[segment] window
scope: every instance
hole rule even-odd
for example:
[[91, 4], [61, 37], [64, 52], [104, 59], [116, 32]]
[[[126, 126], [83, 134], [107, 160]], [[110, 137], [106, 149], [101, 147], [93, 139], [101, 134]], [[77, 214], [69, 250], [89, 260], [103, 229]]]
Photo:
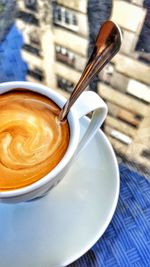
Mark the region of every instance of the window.
[[36, 31], [32, 31], [29, 35], [29, 38], [32, 45], [35, 46], [40, 47], [40, 42], [39, 33], [35, 30]]
[[64, 14], [65, 23], [70, 24], [70, 19], [69, 12], [66, 10]]
[[74, 53], [67, 49], [67, 48], [57, 45], [55, 45], [55, 48], [56, 60], [64, 63], [74, 68], [75, 66], [75, 57]]
[[148, 149], [143, 150], [141, 155], [146, 158], [149, 159], [150, 159], [150, 148]]
[[39, 81], [43, 81], [44, 80], [44, 76], [43, 71], [38, 68], [34, 68], [33, 70], [28, 69], [27, 74], [35, 79]]
[[73, 25], [77, 25], [77, 19], [76, 15], [73, 15], [72, 18], [72, 23]]
[[68, 80], [67, 80], [60, 76], [57, 76], [56, 80], [57, 78], [57, 86], [63, 90], [68, 92], [72, 92], [74, 88], [74, 83]]
[[31, 10], [32, 11], [37, 11], [37, 0], [25, 0], [25, 7]]
[[64, 27], [73, 31], [78, 31], [78, 23], [76, 14], [71, 10], [60, 5], [57, 5], [56, 3], [54, 4], [53, 5], [53, 22], [56, 26], [57, 25]]

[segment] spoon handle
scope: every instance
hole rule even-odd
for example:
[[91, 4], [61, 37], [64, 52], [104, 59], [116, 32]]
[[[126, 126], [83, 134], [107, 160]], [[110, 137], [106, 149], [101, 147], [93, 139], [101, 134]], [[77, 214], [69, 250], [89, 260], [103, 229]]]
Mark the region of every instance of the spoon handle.
[[59, 115], [59, 121], [63, 121], [67, 115], [71, 107], [79, 96], [85, 89], [95, 76], [112, 58], [119, 50], [121, 45], [121, 38], [122, 40], [121, 32], [119, 28], [114, 22], [110, 21], [106, 21], [101, 27], [97, 36], [96, 43], [93, 51], [83, 72], [79, 80], [70, 96], [70, 97], [62, 109]]

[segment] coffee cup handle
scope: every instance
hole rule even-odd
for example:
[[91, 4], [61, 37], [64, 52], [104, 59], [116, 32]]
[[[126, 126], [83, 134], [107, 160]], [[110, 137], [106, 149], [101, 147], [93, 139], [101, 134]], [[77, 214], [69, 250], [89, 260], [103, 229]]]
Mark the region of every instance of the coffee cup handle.
[[93, 111], [92, 117], [89, 125], [86, 131], [80, 141], [76, 152], [76, 155], [84, 149], [91, 140], [95, 134], [101, 126], [105, 119], [107, 114], [107, 110], [108, 110], [106, 105], [99, 95], [96, 93], [92, 91], [84, 91], [76, 101], [74, 105], [76, 110], [77, 114], [79, 120], [85, 115]]

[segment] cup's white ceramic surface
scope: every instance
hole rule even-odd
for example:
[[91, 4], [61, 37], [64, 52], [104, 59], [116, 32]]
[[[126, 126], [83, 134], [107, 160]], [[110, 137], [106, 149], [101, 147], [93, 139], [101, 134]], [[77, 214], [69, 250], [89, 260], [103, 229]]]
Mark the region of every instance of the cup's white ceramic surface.
[[[85, 148], [99, 128], [105, 119], [107, 114], [107, 107], [103, 100], [95, 93], [90, 91], [85, 91], [87, 92], [82, 93], [74, 105], [71, 109], [67, 117], [70, 129], [70, 139], [69, 143], [68, 148], [64, 156], [57, 166], [47, 175], [31, 185], [14, 190], [0, 192], [0, 202], [12, 203], [31, 200], [35, 198], [39, 197], [43, 195], [56, 185], [65, 175], [68, 169], [73, 162], [73, 160], [78, 153]], [[28, 90], [32, 90], [33, 92], [37, 92], [46, 96], [54, 101], [58, 106], [62, 108], [66, 101], [66, 99], [55, 91], [43, 85], [27, 82], [9, 82], [0, 84], [0, 94], [7, 92], [16, 88], [24, 88]], [[92, 111], [94, 111], [91, 121], [87, 130], [81, 140], [79, 140], [80, 132], [80, 118]]]

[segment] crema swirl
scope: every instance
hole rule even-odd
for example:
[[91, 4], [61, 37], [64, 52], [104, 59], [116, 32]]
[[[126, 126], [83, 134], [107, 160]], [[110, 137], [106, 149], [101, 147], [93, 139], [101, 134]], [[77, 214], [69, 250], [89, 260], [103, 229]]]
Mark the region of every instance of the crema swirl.
[[67, 122], [61, 123], [58, 121], [57, 116], [60, 110], [58, 106], [52, 101], [46, 97], [37, 93], [17, 89], [17, 90], [6, 93], [0, 96], [0, 191], [10, 190], [20, 188], [29, 185], [45, 176], [47, 174], [58, 164], [64, 155], [67, 149], [69, 141], [69, 127]]

